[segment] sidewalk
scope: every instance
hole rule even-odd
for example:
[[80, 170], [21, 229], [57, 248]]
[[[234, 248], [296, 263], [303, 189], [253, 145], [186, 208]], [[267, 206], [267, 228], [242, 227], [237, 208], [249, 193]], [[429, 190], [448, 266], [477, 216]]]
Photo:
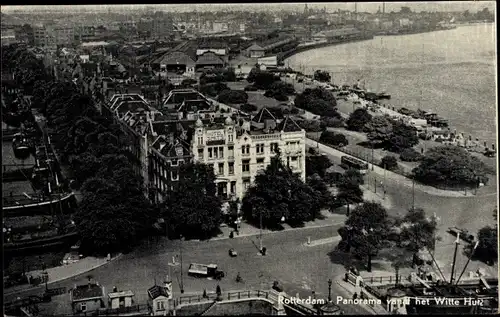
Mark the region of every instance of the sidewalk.
[[[326, 227], [330, 226], [343, 224], [347, 216], [343, 215], [330, 213], [329, 211], [322, 211], [322, 215], [326, 218], [324, 219], [317, 219], [313, 221], [308, 222], [307, 221], [303, 227], [293, 228], [286, 224], [283, 224], [284, 230], [278, 231], [273, 231], [266, 229], [262, 229], [262, 235], [291, 230], [298, 230], [316, 228]], [[255, 236], [260, 234], [260, 229], [244, 222], [240, 224], [239, 234], [235, 233], [234, 238], [242, 237]], [[234, 228], [226, 226], [220, 228], [223, 233], [217, 237], [210, 240], [217, 240], [228, 239], [230, 233]]]
[[[80, 275], [102, 266], [121, 257], [123, 254], [118, 254], [109, 261], [105, 258], [87, 257], [75, 263], [46, 269], [49, 280], [47, 284], [48, 285]], [[24, 285], [15, 286], [5, 289], [4, 295], [9, 295], [14, 294], [44, 286], [43, 284], [36, 286], [26, 284]], [[41, 270], [37, 270], [25, 273], [28, 276], [41, 276], [43, 271]]]

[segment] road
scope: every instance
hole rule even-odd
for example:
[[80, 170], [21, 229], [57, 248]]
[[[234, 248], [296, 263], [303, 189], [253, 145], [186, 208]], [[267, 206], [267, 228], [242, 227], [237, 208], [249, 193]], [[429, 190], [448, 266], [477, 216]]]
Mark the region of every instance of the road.
[[[442, 237], [442, 241], [437, 243], [436, 258], [442, 269], [447, 272], [451, 271], [451, 266], [454, 248], [453, 244], [454, 238], [446, 232], [448, 227], [455, 226], [466, 229], [475, 235], [480, 228], [488, 225], [492, 226], [496, 223], [493, 218], [493, 211], [497, 206], [497, 193], [491, 193], [475, 196], [463, 196], [459, 195], [449, 197], [437, 195], [431, 191], [440, 191], [432, 187], [416, 184], [414, 192], [415, 207], [424, 209], [428, 216], [435, 214], [440, 218], [438, 223], [439, 227], [438, 236]], [[403, 176], [390, 172], [386, 172], [385, 184], [387, 197], [393, 202], [388, 210], [390, 215], [403, 215], [412, 207], [413, 195], [412, 182]], [[375, 166], [373, 173], [371, 169], [365, 179], [368, 188], [374, 191], [375, 180], [380, 194], [380, 182], [384, 180], [384, 169]], [[319, 151], [327, 155], [336, 164], [340, 164], [340, 157], [346, 154], [308, 139], [307, 144], [312, 147], [318, 147]], [[497, 276], [497, 267], [488, 267], [478, 261], [472, 261], [469, 265], [470, 271], [481, 267], [493, 276]], [[460, 253], [456, 264], [461, 270], [466, 261], [465, 256]]]
[[[109, 291], [115, 286], [120, 290], [132, 290], [135, 294], [136, 303], [145, 303], [147, 299], [147, 289], [156, 283], [161, 284], [169, 273], [169, 264], [176, 255], [180, 261], [180, 247], [182, 243], [183, 273], [183, 283], [186, 294], [196, 293], [201, 294], [203, 290], [214, 291], [217, 284], [216, 280], [198, 279], [187, 276], [189, 263], [216, 263], [227, 275], [219, 282], [223, 291], [250, 289], [269, 289], [275, 280], [279, 281], [287, 293], [293, 296], [297, 293], [302, 297], [310, 296], [314, 290], [318, 298], [326, 298], [328, 294], [328, 278], [334, 279], [346, 272], [342, 264], [333, 264], [328, 254], [334, 249], [336, 243], [313, 246], [305, 246], [308, 235], [314, 240], [327, 238], [337, 234], [338, 226], [276, 232], [263, 236], [263, 245], [268, 247], [268, 253], [265, 257], [258, 254], [258, 236], [240, 237], [232, 239], [209, 241], [172, 241], [147, 244], [107, 265], [68, 280], [55, 283], [50, 288], [65, 287], [70, 288], [77, 284], [86, 283], [89, 274]], [[54, 298], [52, 303], [41, 305], [44, 314], [69, 313], [69, 295], [62, 295]], [[175, 294], [180, 294], [180, 265], [172, 268], [170, 273], [173, 277], [173, 286]], [[341, 307], [348, 313], [367, 314], [366, 310], [360, 306]], [[332, 296], [350, 296], [335, 282], [332, 286]], [[231, 247], [238, 251], [238, 256], [234, 258], [229, 257], [228, 251]], [[236, 283], [235, 278], [239, 271], [244, 283]], [[37, 293], [36, 289], [22, 293], [23, 297]], [[5, 302], [14, 299], [17, 295], [5, 296]]]

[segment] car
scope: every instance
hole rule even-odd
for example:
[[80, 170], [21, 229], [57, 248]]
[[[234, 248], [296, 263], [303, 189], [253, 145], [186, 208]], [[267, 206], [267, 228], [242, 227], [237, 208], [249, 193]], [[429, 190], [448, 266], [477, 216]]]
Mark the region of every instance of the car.
[[470, 234], [467, 230], [458, 228], [456, 227], [449, 227], [447, 231], [449, 233], [455, 236], [459, 236], [462, 240], [468, 243], [472, 243], [473, 242], [475, 238], [474, 235]]
[[229, 251], [229, 256], [234, 257], [238, 256], [237, 255], [237, 252], [233, 249], [231, 248]]
[[78, 252], [73, 251], [66, 254], [65, 255], [62, 261], [62, 265], [66, 265], [78, 262], [82, 257]]

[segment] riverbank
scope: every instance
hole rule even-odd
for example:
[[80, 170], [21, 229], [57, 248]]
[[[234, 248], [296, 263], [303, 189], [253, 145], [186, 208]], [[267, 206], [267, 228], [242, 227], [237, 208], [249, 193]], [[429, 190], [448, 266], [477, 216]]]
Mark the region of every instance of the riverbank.
[[320, 43], [297, 47], [291, 50], [284, 52], [278, 56], [278, 61], [283, 61], [288, 58], [299, 53], [315, 49], [331, 46], [356, 42], [374, 39], [373, 33], [369, 35], [363, 35], [360, 37], [349, 39], [333, 41], [321, 42]]
[[[464, 26], [452, 30], [413, 35], [391, 36], [380, 36], [372, 40], [312, 50], [295, 55], [287, 59], [286, 63], [290, 68], [310, 74], [319, 69], [329, 72], [335, 84], [353, 84], [359, 81], [366, 82], [366, 89], [377, 92], [384, 91], [391, 95], [391, 100], [384, 102], [387, 106], [404, 107], [411, 110], [421, 109], [441, 114], [452, 123], [454, 129], [490, 145], [496, 142], [496, 117], [495, 52], [496, 48], [495, 31], [491, 24], [479, 24], [472, 26]], [[473, 46], [467, 44], [470, 39], [477, 44]]]

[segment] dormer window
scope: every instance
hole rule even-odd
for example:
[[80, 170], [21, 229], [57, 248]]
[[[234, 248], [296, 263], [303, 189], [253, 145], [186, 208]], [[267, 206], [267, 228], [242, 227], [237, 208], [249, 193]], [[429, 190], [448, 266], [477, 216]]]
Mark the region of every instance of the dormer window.
[[176, 159], [172, 159], [171, 162], [171, 166], [178, 166], [178, 160]]

